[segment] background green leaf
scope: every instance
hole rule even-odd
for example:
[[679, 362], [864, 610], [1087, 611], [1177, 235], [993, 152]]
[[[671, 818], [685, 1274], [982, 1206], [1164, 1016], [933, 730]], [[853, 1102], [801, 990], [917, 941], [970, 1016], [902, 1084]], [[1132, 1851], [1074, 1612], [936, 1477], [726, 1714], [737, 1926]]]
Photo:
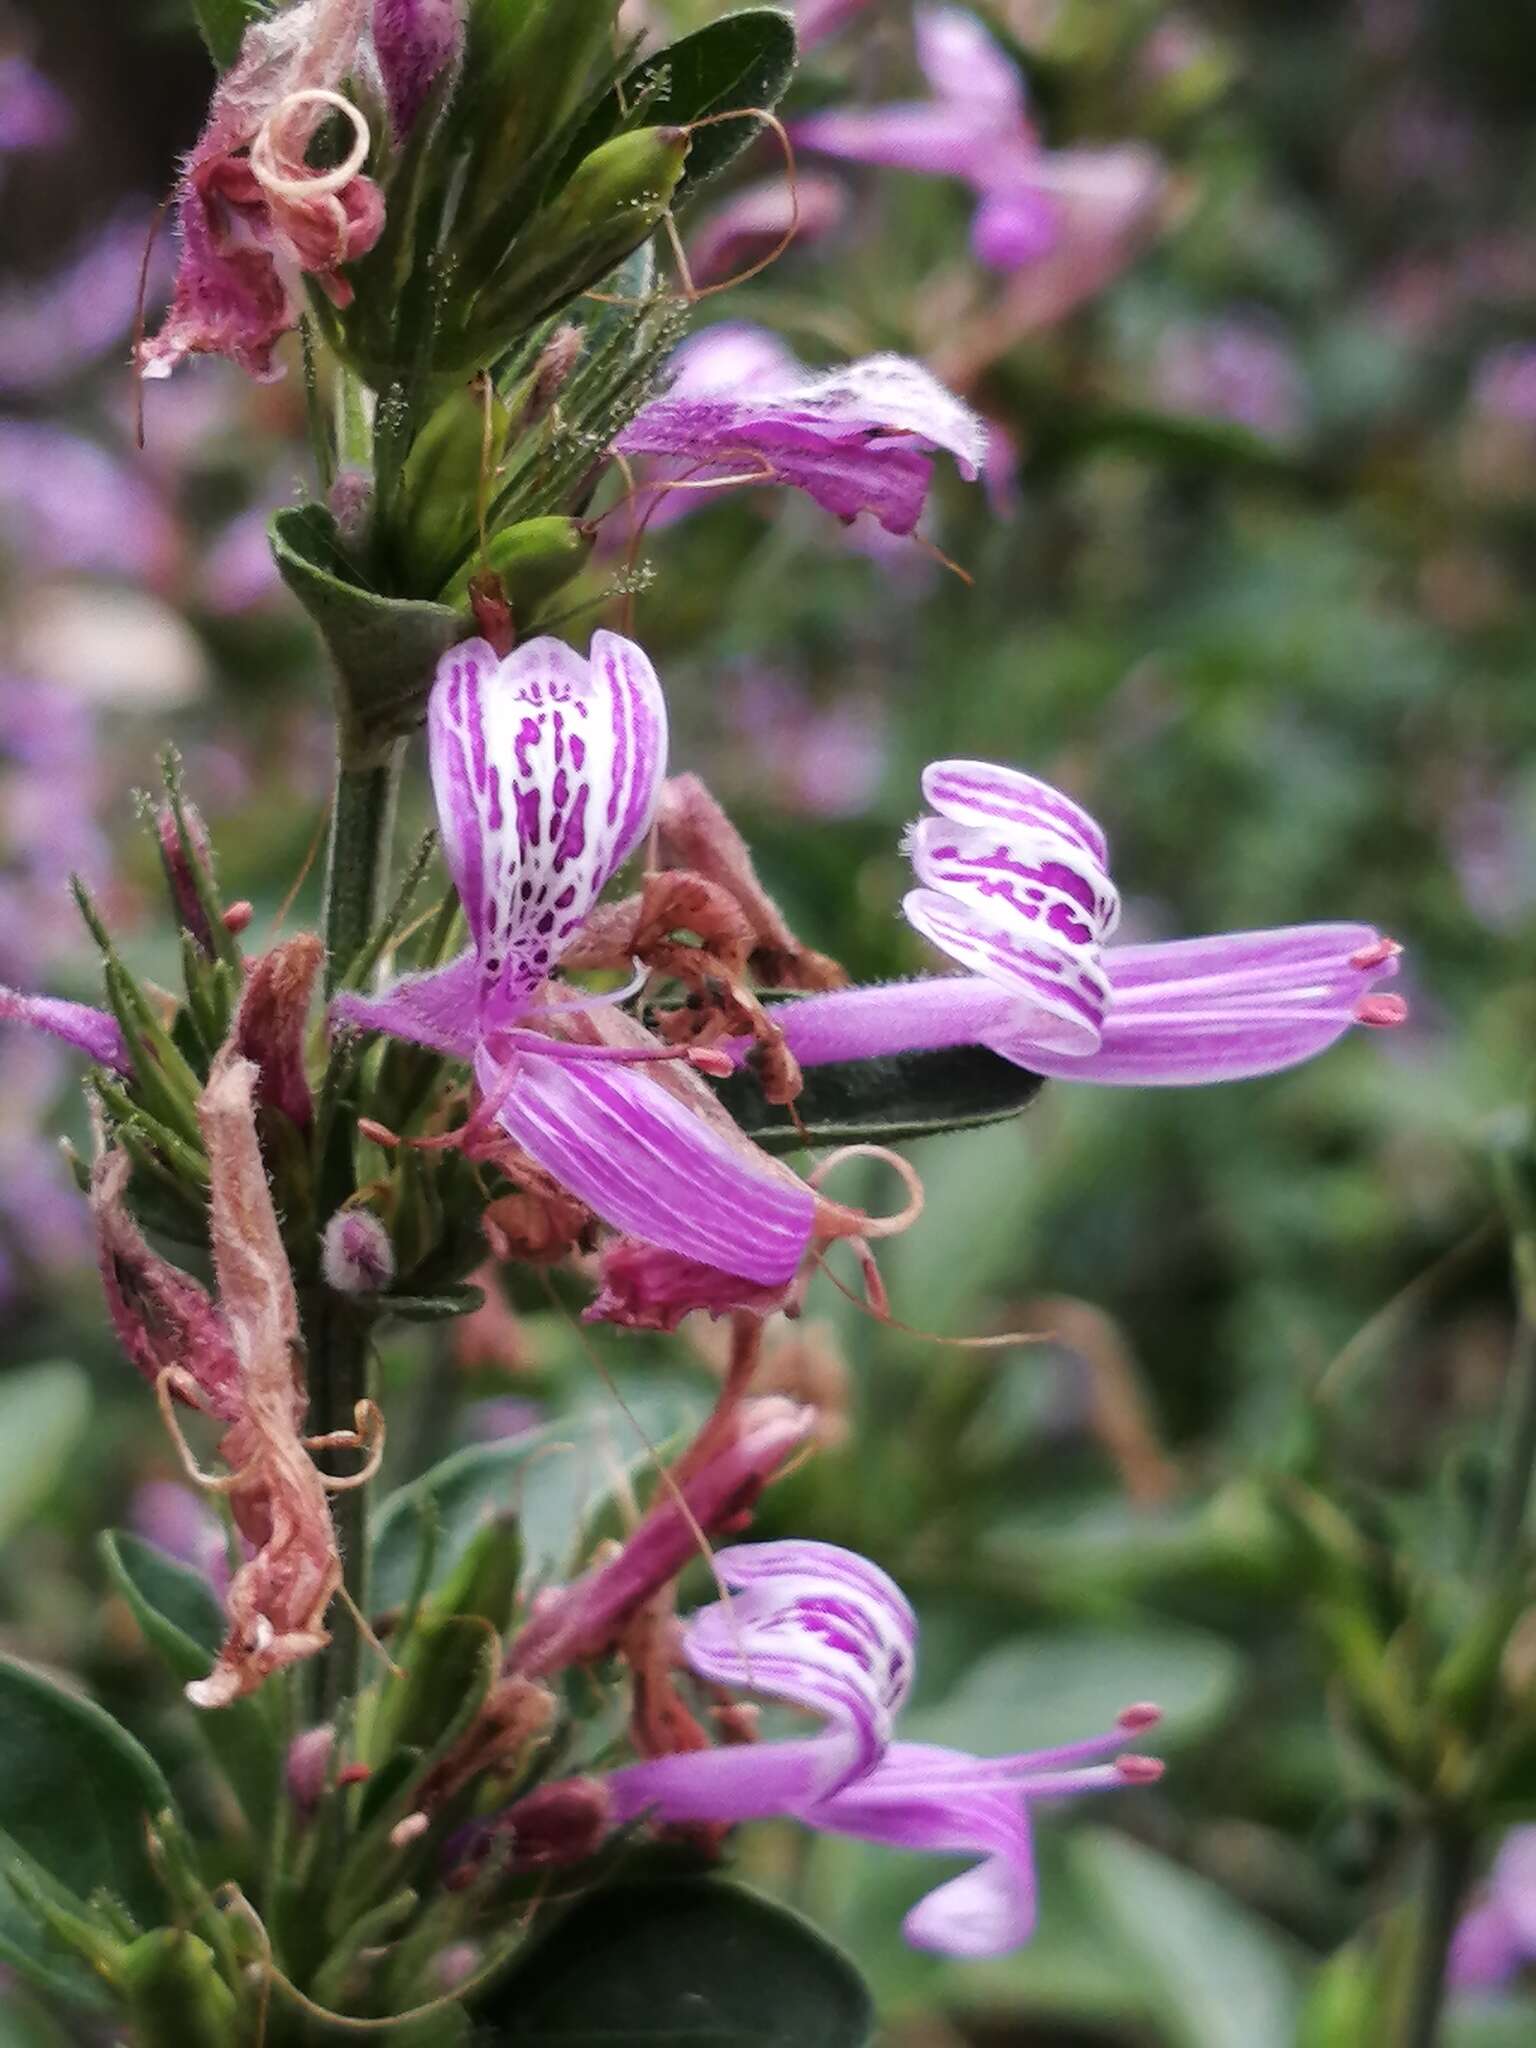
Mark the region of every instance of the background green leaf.
[[[207, 1676], [227, 1628], [223, 1611], [207, 1581], [140, 1538], [123, 1532], [104, 1532], [100, 1548], [113, 1582], [130, 1606], [146, 1639], [180, 1685]], [[251, 1696], [214, 1711], [188, 1709], [253, 1826], [264, 1823], [281, 1791], [282, 1748], [261, 1698]]]
[[1144, 1961], [1171, 2048], [1293, 2048], [1300, 2011], [1297, 1958], [1283, 1938], [1221, 1888], [1119, 1834], [1105, 1830], [1085, 1830], [1071, 1837], [1070, 1859], [1124, 1941]]
[[52, 1491], [62, 1469], [81, 1438], [89, 1416], [89, 1389], [85, 1375], [72, 1363], [48, 1362], [9, 1372], [0, 1383], [0, 1543], [27, 1524]]
[[192, 10], [213, 61], [222, 72], [235, 62], [246, 29], [252, 22], [261, 19], [265, 11], [255, 0], [191, 0]]
[[495, 2043], [599, 2044], [676, 2044], [696, 2048], [861, 2048], [870, 2038], [874, 2018], [868, 1994], [849, 1961], [797, 1916], [732, 1884], [676, 1880], [607, 1888], [587, 1896], [563, 1919], [498, 1993], [486, 2014]]
[[94, 1703], [68, 1692], [42, 1672], [10, 1659], [0, 1659], [0, 1830], [83, 1900], [97, 1887], [109, 1887], [144, 1923], [152, 1923], [165, 1904], [145, 1848], [145, 1820], [172, 1805], [171, 1793], [156, 1763], [130, 1734]]

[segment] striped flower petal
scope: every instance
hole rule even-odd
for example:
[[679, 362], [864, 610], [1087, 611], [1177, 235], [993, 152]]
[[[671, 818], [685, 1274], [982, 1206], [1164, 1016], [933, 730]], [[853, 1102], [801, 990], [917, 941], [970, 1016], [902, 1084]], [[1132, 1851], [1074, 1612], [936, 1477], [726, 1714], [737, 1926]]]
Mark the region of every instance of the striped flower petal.
[[504, 1127], [544, 1168], [614, 1229], [708, 1266], [772, 1287], [792, 1279], [810, 1243], [816, 1198], [806, 1185], [752, 1164], [658, 1083], [634, 1067], [519, 1050], [510, 1079], [491, 1049], [482, 1047], [475, 1060], [477, 1080]]
[[1370, 927], [1353, 924], [1319, 924], [1161, 944], [1114, 948], [1105, 956], [1112, 997], [1099, 1048], [1085, 1058], [1066, 1057], [1036, 1039], [1028, 1019], [983, 1034], [982, 1042], [1022, 1066], [1056, 1077], [1124, 1085], [1189, 1085], [1245, 1078], [1285, 1068], [1315, 1057], [1357, 1023], [1391, 1026], [1403, 1021], [1407, 1007], [1395, 993], [1373, 994], [1375, 984], [1396, 974], [1398, 949]]
[[465, 909], [481, 965], [480, 1010], [486, 1028], [510, 1021], [561, 957], [601, 890], [647, 831], [666, 766], [666, 711], [658, 680], [641, 648], [613, 633], [598, 632], [586, 660], [549, 635], [528, 642], [500, 662], [485, 641], [470, 641], [444, 656], [429, 704], [429, 756], [446, 857]]

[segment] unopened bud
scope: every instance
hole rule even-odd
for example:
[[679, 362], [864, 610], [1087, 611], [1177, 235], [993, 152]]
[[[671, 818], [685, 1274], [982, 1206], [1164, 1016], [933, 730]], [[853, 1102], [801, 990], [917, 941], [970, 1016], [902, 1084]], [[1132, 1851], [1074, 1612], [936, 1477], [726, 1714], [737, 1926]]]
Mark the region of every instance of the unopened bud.
[[478, 549], [441, 590], [440, 602], [463, 609], [471, 602], [474, 586], [493, 582], [519, 626], [584, 567], [594, 546], [594, 532], [572, 517], [548, 515], [518, 522], [491, 534], [484, 550]]
[[285, 1774], [289, 1796], [301, 1817], [307, 1819], [317, 1810], [326, 1787], [335, 1735], [331, 1725], [322, 1724], [302, 1732], [290, 1743], [286, 1759]]
[[161, 804], [155, 812], [155, 827], [166, 875], [178, 921], [204, 954], [211, 957], [215, 948], [202, 893], [198, 887], [193, 862], [199, 863], [206, 877], [212, 877], [212, 847], [206, 825], [193, 803], [183, 802], [182, 815], [186, 836], [185, 843], [171, 804]]
[[545, 343], [534, 367], [523, 423], [525, 428], [539, 424], [550, 412], [581, 357], [584, 345], [584, 334], [580, 327], [567, 323], [556, 328]]
[[374, 498], [372, 477], [359, 469], [344, 469], [337, 475], [328, 495], [328, 505], [341, 539], [349, 549], [359, 548], [367, 541], [372, 522]]
[[351, 1208], [334, 1213], [324, 1229], [321, 1265], [326, 1283], [337, 1292], [350, 1295], [376, 1293], [388, 1288], [395, 1276], [396, 1265], [393, 1245], [384, 1223], [367, 1208]]

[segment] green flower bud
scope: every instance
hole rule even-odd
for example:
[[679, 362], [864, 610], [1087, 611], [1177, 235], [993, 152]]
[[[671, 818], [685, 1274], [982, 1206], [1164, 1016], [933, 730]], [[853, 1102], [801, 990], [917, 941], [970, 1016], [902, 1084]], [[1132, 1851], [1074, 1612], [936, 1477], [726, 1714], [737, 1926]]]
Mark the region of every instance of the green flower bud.
[[486, 283], [464, 343], [469, 367], [487, 359], [515, 337], [595, 283], [642, 243], [662, 219], [680, 180], [690, 145], [689, 131], [674, 127], [651, 127], [616, 137], [587, 154], [552, 201], [519, 233]]
[[461, 386], [430, 416], [413, 445], [401, 480], [403, 508], [396, 548], [399, 569], [408, 586], [424, 594], [436, 589], [472, 541], [476, 531], [483, 479], [493, 472], [504, 450], [510, 422], [506, 406], [494, 392], [488, 394], [483, 381]]
[[585, 567], [593, 546], [593, 534], [573, 517], [547, 516], [519, 522], [492, 534], [483, 555], [477, 549], [441, 591], [440, 602], [467, 610], [470, 580], [488, 571], [498, 578], [515, 618], [522, 622]]

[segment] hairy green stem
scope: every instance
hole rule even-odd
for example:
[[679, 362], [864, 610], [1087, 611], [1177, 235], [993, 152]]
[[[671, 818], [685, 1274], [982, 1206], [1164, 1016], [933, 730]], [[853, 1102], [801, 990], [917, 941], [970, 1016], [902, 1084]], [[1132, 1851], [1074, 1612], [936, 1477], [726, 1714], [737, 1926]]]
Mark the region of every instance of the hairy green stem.
[[[325, 980], [329, 995], [368, 942], [382, 912], [403, 747], [398, 741], [384, 754], [356, 764], [343, 756], [338, 768], [324, 894]], [[371, 1398], [371, 1337], [368, 1322], [341, 1298], [317, 1287], [304, 1303], [311, 1429], [316, 1436], [354, 1428], [358, 1404]], [[321, 1719], [330, 1719], [359, 1686], [361, 1642], [355, 1615], [366, 1612], [368, 1553], [368, 1487], [337, 1492], [333, 1507], [346, 1598], [334, 1605], [330, 1623], [333, 1638], [322, 1660], [319, 1681]], [[322, 1469], [346, 1472], [356, 1468], [356, 1453], [322, 1461]]]
[[388, 874], [388, 857], [403, 756], [403, 742], [394, 742], [386, 752], [353, 765], [343, 756], [336, 779], [324, 895], [324, 936], [326, 948], [326, 991], [332, 993], [368, 940], [382, 913]]

